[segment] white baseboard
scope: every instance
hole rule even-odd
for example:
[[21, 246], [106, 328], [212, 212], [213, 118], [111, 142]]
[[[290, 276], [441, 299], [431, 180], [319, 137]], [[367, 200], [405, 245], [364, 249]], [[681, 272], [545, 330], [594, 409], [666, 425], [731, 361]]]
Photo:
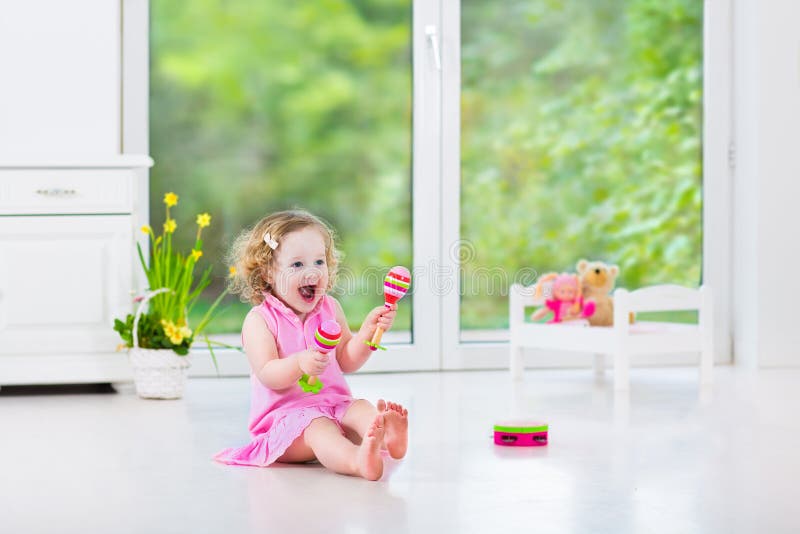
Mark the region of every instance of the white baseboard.
[[88, 354], [40, 355], [35, 354], [21, 355], [0, 355], [0, 385], [19, 385], [120, 382], [133, 381], [132, 371], [126, 353], [93, 353]]
[[[90, 354], [40, 355], [5, 355], [0, 358], [0, 386], [7, 385], [89, 383], [109, 382], [114, 383], [129, 382], [133, 380], [132, 371], [126, 353]], [[442, 370], [477, 370], [508, 369], [509, 351], [507, 344], [489, 343], [462, 344], [457, 358], [450, 358], [448, 366], [440, 366]], [[219, 371], [219, 375], [208, 351], [204, 349], [195, 349], [191, 355], [190, 377], [246, 377], [251, 373], [245, 354], [234, 350], [215, 350]], [[524, 357], [526, 368], [592, 368], [594, 360], [594, 354], [533, 350], [526, 350]], [[698, 354], [678, 354], [660, 355], [656, 354], [631, 357], [631, 366], [636, 367], [659, 366], [694, 366], [698, 364]], [[442, 362], [437, 351], [431, 350], [430, 359]], [[431, 369], [405, 369], [397, 368], [390, 372], [418, 371]], [[613, 359], [606, 356], [606, 366], [613, 366]], [[715, 365], [727, 365], [730, 361], [718, 360]], [[367, 368], [360, 372], [366, 373], [375, 372]]]

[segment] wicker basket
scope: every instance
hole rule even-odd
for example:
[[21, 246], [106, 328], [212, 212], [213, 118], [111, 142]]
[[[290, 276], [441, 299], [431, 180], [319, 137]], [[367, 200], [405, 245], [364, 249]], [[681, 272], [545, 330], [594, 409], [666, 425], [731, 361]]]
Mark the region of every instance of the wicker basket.
[[133, 367], [134, 379], [137, 394], [142, 398], [159, 399], [177, 399], [183, 397], [188, 371], [190, 364], [186, 357], [179, 356], [170, 349], [150, 349], [132, 348], [129, 352], [129, 357]]
[[147, 293], [139, 305], [133, 324], [133, 346], [129, 351], [129, 356], [133, 369], [135, 386], [137, 393], [141, 398], [154, 399], [177, 399], [183, 396], [190, 363], [187, 356], [179, 356], [171, 349], [143, 349], [138, 346], [138, 323], [146, 303], [155, 295], [171, 290], [167, 288], [162, 288], [157, 290]]

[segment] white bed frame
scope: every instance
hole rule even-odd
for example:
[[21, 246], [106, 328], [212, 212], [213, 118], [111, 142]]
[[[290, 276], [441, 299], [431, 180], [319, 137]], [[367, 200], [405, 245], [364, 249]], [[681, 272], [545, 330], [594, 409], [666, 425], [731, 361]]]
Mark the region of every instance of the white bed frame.
[[[523, 348], [528, 347], [537, 349], [575, 351], [595, 354], [595, 373], [603, 374], [605, 368], [604, 355], [609, 353], [614, 359], [614, 385], [616, 390], [628, 390], [630, 357], [639, 354], [656, 354], [700, 352], [700, 385], [710, 385], [712, 381], [713, 350], [712, 290], [706, 286], [695, 289], [674, 285], [658, 285], [631, 291], [619, 288], [614, 293], [614, 326], [598, 327], [563, 324], [542, 324], [526, 322], [526, 307], [544, 305], [543, 300], [535, 298], [534, 288], [515, 284], [510, 289], [509, 301], [510, 321], [510, 371], [514, 379], [519, 380], [523, 375]], [[686, 324], [655, 322], [629, 322], [629, 312], [673, 311], [698, 310], [698, 324]]]

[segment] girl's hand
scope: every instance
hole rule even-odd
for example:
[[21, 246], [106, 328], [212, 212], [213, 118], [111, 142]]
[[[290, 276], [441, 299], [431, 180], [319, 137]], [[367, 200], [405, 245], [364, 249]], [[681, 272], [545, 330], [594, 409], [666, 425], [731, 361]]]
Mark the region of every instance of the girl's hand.
[[296, 357], [298, 362], [298, 365], [303, 373], [312, 376], [321, 375], [329, 363], [329, 356], [313, 349], [309, 349], [304, 351], [297, 353]]
[[384, 332], [390, 329], [396, 316], [396, 311], [397, 307], [395, 303], [390, 309], [383, 306], [377, 307], [370, 311], [364, 321], [361, 329], [372, 335], [378, 327], [381, 327]]

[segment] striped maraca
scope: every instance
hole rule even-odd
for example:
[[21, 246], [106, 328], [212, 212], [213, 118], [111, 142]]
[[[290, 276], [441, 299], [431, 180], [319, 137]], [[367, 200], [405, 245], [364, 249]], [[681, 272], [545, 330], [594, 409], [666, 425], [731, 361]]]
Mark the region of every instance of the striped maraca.
[[[335, 320], [326, 320], [319, 325], [316, 331], [314, 341], [315, 348], [321, 353], [326, 354], [336, 348], [340, 340], [341, 334], [341, 327]], [[304, 374], [301, 378], [298, 383], [305, 392], [318, 393], [324, 385], [318, 376], [311, 376]]]
[[[384, 292], [385, 306], [390, 309], [398, 300], [404, 296], [410, 287], [411, 279], [411, 275], [407, 268], [400, 266], [395, 266], [389, 271], [384, 280]], [[385, 347], [380, 346], [380, 341], [384, 332], [380, 325], [376, 330], [374, 335], [371, 341], [365, 343], [374, 351], [379, 348], [386, 351]]]

